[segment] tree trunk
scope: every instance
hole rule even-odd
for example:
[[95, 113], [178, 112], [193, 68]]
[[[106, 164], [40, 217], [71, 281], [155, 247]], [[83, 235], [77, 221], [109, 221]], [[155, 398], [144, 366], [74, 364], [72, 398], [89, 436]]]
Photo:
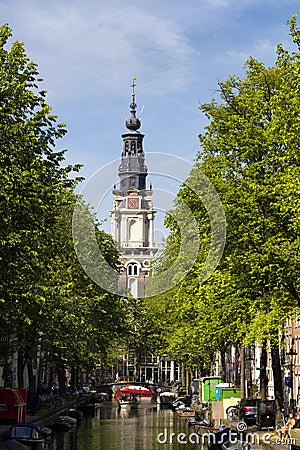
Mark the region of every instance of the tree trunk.
[[28, 376], [29, 386], [28, 386], [32, 393], [36, 391], [36, 386], [34, 386], [33, 368], [32, 363], [27, 363], [27, 370]]
[[240, 356], [239, 347], [237, 346], [235, 346], [234, 358], [233, 363], [233, 381], [236, 387], [237, 386], [241, 386], [240, 373]]
[[53, 366], [51, 362], [51, 365], [49, 367], [49, 375], [47, 389], [48, 393], [50, 393], [53, 385]]
[[21, 349], [18, 350], [17, 367], [17, 371], [18, 387], [20, 388], [24, 387], [24, 354]]
[[271, 348], [272, 364], [273, 375], [274, 383], [275, 405], [276, 409], [276, 423], [278, 423], [281, 419], [281, 413], [283, 405], [283, 393], [282, 378], [280, 360], [279, 347], [277, 346]]
[[4, 387], [10, 387], [12, 386], [11, 379], [11, 371], [10, 367], [8, 363], [5, 363], [3, 369], [2, 377], [4, 385]]
[[267, 355], [266, 344], [266, 340], [264, 340], [262, 344], [260, 360], [260, 393], [263, 400], [267, 400], [267, 392], [268, 380], [266, 368], [267, 366]]
[[65, 397], [66, 392], [65, 381], [65, 370], [61, 368], [58, 368], [57, 370], [59, 386], [59, 394], [61, 397]]
[[76, 371], [75, 367], [72, 366], [71, 370], [70, 371], [70, 386], [72, 387], [77, 386]]
[[225, 349], [222, 349], [220, 352], [221, 365], [221, 369], [219, 374], [223, 381], [226, 381], [226, 353]]
[[240, 347], [240, 397], [241, 399], [245, 397], [246, 397], [245, 380], [245, 349], [244, 347]]
[[206, 372], [204, 364], [204, 361], [202, 360], [199, 361], [198, 372], [198, 378], [200, 378], [206, 376]]
[[181, 365], [181, 379], [180, 381], [182, 386], [185, 386], [185, 366], [183, 362]]

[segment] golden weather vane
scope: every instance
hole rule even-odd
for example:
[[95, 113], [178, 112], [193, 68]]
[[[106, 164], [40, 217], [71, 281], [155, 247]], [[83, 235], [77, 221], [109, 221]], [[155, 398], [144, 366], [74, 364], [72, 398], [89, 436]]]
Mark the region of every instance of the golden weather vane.
[[132, 76], [132, 78], [133, 82], [131, 86], [133, 90], [132, 94], [133, 98], [135, 96], [135, 92], [134, 89], [136, 86], [135, 82], [137, 78], [136, 76]]

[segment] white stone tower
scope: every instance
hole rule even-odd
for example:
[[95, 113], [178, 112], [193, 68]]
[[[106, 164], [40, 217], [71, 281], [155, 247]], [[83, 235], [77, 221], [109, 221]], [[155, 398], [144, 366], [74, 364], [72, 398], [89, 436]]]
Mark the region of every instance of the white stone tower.
[[125, 124], [128, 131], [122, 134], [123, 146], [118, 174], [120, 179], [119, 184], [113, 191], [113, 208], [110, 213], [112, 225], [112, 235], [115, 241], [119, 244], [122, 264], [124, 269], [120, 277], [119, 284], [120, 289], [126, 289], [133, 298], [145, 297], [145, 282], [150, 273], [151, 261], [157, 251], [154, 241], [154, 221], [155, 211], [152, 202], [152, 186], [146, 189], [147, 168], [145, 164], [145, 155], [143, 149], [143, 141], [144, 135], [139, 130], [141, 122], [136, 116], [135, 89], [135, 77], [133, 77], [132, 92], [132, 100], [130, 106], [131, 117], [127, 119]]

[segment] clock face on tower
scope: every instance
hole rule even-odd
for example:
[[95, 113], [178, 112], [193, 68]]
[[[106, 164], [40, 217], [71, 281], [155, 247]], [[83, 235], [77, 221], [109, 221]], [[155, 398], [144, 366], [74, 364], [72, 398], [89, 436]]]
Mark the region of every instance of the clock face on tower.
[[128, 200], [128, 209], [138, 209], [139, 207], [139, 199], [136, 197], [129, 197]]

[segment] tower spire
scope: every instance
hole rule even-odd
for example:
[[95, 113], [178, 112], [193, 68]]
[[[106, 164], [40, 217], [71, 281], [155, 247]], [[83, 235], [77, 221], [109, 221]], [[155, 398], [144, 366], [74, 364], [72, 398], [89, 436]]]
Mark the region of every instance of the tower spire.
[[129, 292], [131, 297], [140, 298], [145, 296], [145, 283], [149, 274], [150, 264], [157, 250], [154, 241], [154, 222], [155, 212], [152, 200], [152, 189], [146, 189], [146, 179], [148, 172], [145, 162], [145, 154], [143, 150], [143, 142], [144, 134], [139, 131], [141, 123], [136, 116], [136, 110], [137, 106], [135, 100], [136, 77], [132, 77], [130, 110], [131, 116], [126, 122], [127, 130], [122, 134], [123, 148], [118, 172], [119, 178], [119, 186], [113, 190], [114, 200], [113, 207], [111, 211], [113, 239], [119, 244], [120, 256], [124, 269], [120, 276], [119, 283], [119, 288]]
[[136, 111], [137, 105], [135, 101], [135, 87], [137, 86], [135, 82], [137, 77], [133, 76], [132, 79], [132, 86], [131, 84], [132, 90], [132, 100], [130, 104], [130, 110], [131, 116], [130, 118], [126, 120], [126, 128], [132, 131], [136, 131], [140, 128], [141, 124], [141, 122], [136, 116]]
[[135, 90], [136, 84], [136, 77], [132, 77], [132, 99], [130, 106], [131, 117], [126, 120], [127, 131], [122, 134], [123, 142], [123, 148], [121, 156], [121, 163], [119, 167], [120, 189], [125, 195], [128, 191], [128, 189], [134, 188], [140, 191], [146, 189], [146, 184], [147, 168], [145, 164], [145, 157], [143, 149], [143, 142], [144, 134], [138, 130], [141, 125], [141, 121], [136, 116]]

